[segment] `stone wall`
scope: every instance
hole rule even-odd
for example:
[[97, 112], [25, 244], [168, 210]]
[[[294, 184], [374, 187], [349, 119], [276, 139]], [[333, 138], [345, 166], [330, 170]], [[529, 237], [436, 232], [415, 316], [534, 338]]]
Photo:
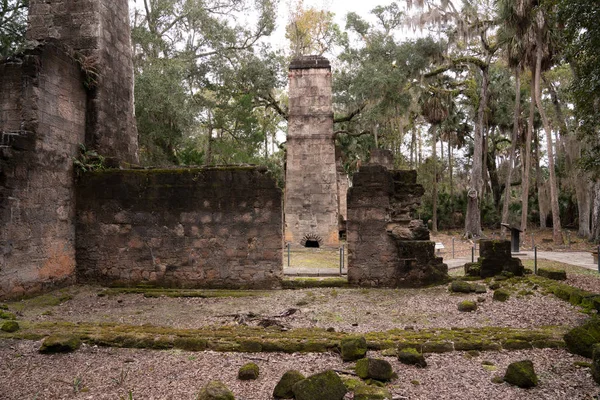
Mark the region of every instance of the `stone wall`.
[[285, 213], [285, 240], [296, 245], [305, 245], [307, 241], [318, 242], [319, 246], [339, 246], [337, 182], [335, 149], [333, 131], [332, 90], [331, 70], [328, 59], [316, 56], [307, 56], [295, 59], [290, 63], [289, 80], [289, 109], [286, 168]]
[[75, 51], [74, 56], [78, 58], [84, 69], [97, 72], [97, 76], [93, 73], [87, 75], [88, 97], [85, 144], [89, 147], [95, 148], [103, 155], [115, 157], [128, 162], [137, 162], [138, 158], [137, 131], [134, 118], [133, 67], [129, 19], [128, 0], [97, 1], [93, 0], [30, 0], [28, 35], [29, 39], [43, 41], [50, 38], [58, 40]]
[[73, 281], [75, 268], [74, 227], [73, 221], [75, 217], [72, 157], [78, 154], [78, 144], [84, 142], [85, 130], [86, 93], [81, 81], [80, 71], [69, 55], [67, 50], [57, 43], [51, 42], [40, 46], [18, 58], [0, 63], [0, 298], [16, 297], [36, 292], [48, 287]]
[[420, 199], [424, 192], [423, 186], [416, 184], [416, 171], [391, 171], [380, 165], [366, 165], [353, 175], [353, 184], [348, 193], [348, 216], [347, 229], [348, 251], [348, 279], [350, 283], [365, 286], [416, 287], [442, 282], [447, 279], [447, 267], [440, 258], [435, 256], [435, 243], [429, 240], [429, 232], [421, 221], [412, 219], [413, 212], [420, 203]]
[[281, 189], [277, 188], [274, 179], [263, 169], [251, 167], [217, 167], [204, 169], [142, 170], [109, 170], [86, 174], [79, 180], [77, 190], [77, 277], [80, 282], [133, 284], [142, 283], [181, 287], [244, 287], [253, 288], [278, 286], [283, 273], [282, 256], [283, 242]]

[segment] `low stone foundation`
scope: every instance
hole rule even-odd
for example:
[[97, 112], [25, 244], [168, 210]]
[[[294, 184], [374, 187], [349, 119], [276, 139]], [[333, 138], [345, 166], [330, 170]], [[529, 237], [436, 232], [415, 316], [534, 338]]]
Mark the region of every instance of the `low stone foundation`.
[[283, 275], [282, 256], [283, 242], [282, 193], [265, 169], [252, 167], [217, 167], [204, 169], [137, 170], [109, 170], [83, 174], [77, 185], [77, 238], [76, 245], [78, 282], [133, 285], [143, 283], [172, 287], [245, 288], [266, 288], [278, 286]]
[[350, 283], [362, 286], [417, 287], [442, 282], [448, 279], [447, 266], [440, 257], [435, 256], [435, 243], [429, 240], [429, 232], [421, 221], [412, 219], [411, 215], [419, 204], [424, 191], [422, 186], [417, 184], [415, 171], [391, 171], [380, 165], [365, 165], [353, 177], [353, 185], [348, 192], [348, 221], [347, 228], [349, 257], [348, 278]]
[[476, 262], [465, 264], [465, 274], [469, 276], [479, 276], [483, 278], [492, 277], [500, 274], [504, 272], [508, 272], [518, 276], [522, 276], [524, 272], [524, 268], [520, 259], [511, 256], [511, 242], [507, 240], [480, 240], [480, 256]]

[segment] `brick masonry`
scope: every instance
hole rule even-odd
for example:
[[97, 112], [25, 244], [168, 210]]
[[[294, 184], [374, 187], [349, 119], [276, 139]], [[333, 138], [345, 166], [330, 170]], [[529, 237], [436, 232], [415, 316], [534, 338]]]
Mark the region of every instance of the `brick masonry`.
[[29, 39], [44, 41], [50, 38], [55, 39], [74, 50], [85, 69], [96, 68], [98, 77], [88, 77], [88, 89], [85, 145], [97, 149], [100, 154], [117, 158], [123, 161], [136, 163], [138, 159], [138, 141], [134, 115], [133, 68], [129, 18], [128, 0], [97, 1], [93, 0], [30, 0], [28, 35]]
[[290, 63], [289, 80], [289, 109], [286, 168], [285, 213], [285, 240], [295, 245], [304, 245], [307, 239], [319, 242], [320, 246], [330, 247], [339, 246], [338, 206], [338, 185], [333, 128], [332, 91], [331, 68], [327, 59], [316, 56], [307, 56], [295, 59]]
[[75, 266], [75, 207], [73, 185], [73, 157], [78, 153], [78, 144], [84, 141], [85, 129], [86, 95], [79, 70], [66, 49], [56, 42], [51, 41], [16, 59], [0, 61], [0, 297], [18, 297], [61, 284], [73, 282]]
[[420, 199], [424, 192], [423, 186], [416, 184], [416, 171], [388, 170], [385, 166], [371, 164], [363, 166], [353, 176], [353, 184], [348, 193], [348, 215], [347, 230], [349, 259], [348, 266], [348, 282], [362, 286], [417, 287], [442, 282], [447, 279], [447, 265], [443, 264], [442, 259], [435, 256], [435, 243], [429, 240], [429, 232], [421, 221], [412, 219], [413, 212], [420, 203]]
[[283, 273], [282, 255], [283, 243], [282, 208], [282, 193], [271, 176], [264, 169], [251, 167], [217, 167], [204, 169], [142, 170], [110, 170], [86, 174], [79, 180], [77, 194], [77, 281], [129, 285], [144, 283], [178, 287], [224, 287], [261, 288], [278, 286]]

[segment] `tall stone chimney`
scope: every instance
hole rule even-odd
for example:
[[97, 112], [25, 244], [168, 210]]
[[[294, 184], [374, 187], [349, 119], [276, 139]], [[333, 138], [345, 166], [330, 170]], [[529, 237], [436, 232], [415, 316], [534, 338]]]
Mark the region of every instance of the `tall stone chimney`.
[[285, 217], [285, 238], [287, 242], [310, 247], [333, 247], [339, 245], [337, 183], [335, 149], [333, 131], [332, 88], [331, 66], [327, 59], [320, 56], [305, 56], [292, 60], [289, 69], [289, 111], [287, 145], [286, 181], [284, 207]]

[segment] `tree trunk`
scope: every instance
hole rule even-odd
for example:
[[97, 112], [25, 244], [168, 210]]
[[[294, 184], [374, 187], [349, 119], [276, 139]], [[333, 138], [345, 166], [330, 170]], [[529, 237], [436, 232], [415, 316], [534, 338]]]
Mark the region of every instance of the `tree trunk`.
[[482, 81], [476, 126], [474, 134], [474, 149], [472, 169], [469, 183], [465, 224], [465, 235], [467, 238], [480, 237], [482, 233], [481, 224], [481, 214], [480, 209], [483, 184], [483, 168], [482, 168], [483, 154], [484, 112], [488, 101], [488, 87], [489, 83], [488, 68], [491, 57], [488, 55], [485, 69], [481, 67]]
[[[530, 178], [531, 158], [531, 147], [535, 109], [535, 91], [534, 86], [532, 83], [531, 86], [530, 109], [527, 131], [527, 136], [525, 142], [526, 147], [523, 156], [522, 191], [521, 226], [521, 230], [525, 233], [527, 229], [528, 213], [529, 189]], [[535, 70], [532, 70], [532, 75], [535, 76]]]
[[495, 146], [491, 146], [494, 148], [488, 150], [486, 160], [486, 165], [489, 177], [492, 193], [495, 208], [498, 212], [500, 209], [500, 203], [502, 191], [499, 177], [498, 176], [496, 161], [495, 152]]
[[535, 187], [537, 187], [538, 211], [539, 211], [539, 225], [540, 229], [544, 229], [547, 227], [546, 220], [549, 213], [549, 208], [545, 186], [545, 183], [543, 179], [541, 170], [540, 159], [541, 152], [539, 140], [539, 135], [537, 131], [534, 131], [535, 162], [535, 168], [536, 174], [535, 183]]
[[448, 148], [449, 168], [449, 174], [450, 196], [450, 209], [453, 214], [454, 212], [454, 200], [453, 196], [454, 196], [453, 174], [453, 150], [449, 140], [448, 144]]
[[540, 114], [546, 135], [547, 145], [547, 152], [549, 163], [549, 178], [551, 203], [553, 226], [553, 240], [555, 244], [563, 244], [558, 201], [558, 188], [555, 174], [554, 155], [550, 125], [544, 110], [541, 98], [541, 88], [540, 83], [542, 52], [541, 34], [538, 31], [537, 38], [536, 75], [535, 78], [535, 98], [539, 114]]
[[597, 244], [600, 244], [600, 179], [597, 179], [594, 184], [594, 187], [592, 195], [593, 199], [592, 216], [592, 231], [590, 236], [590, 240]]
[[437, 212], [438, 194], [437, 165], [437, 157], [436, 155], [437, 151], [436, 147], [437, 139], [437, 127], [435, 124], [431, 124], [430, 128], [432, 137], [433, 145], [432, 149], [433, 167], [433, 179], [432, 202], [432, 233], [437, 233]]
[[209, 109], [208, 116], [208, 124], [207, 141], [205, 153], [205, 157], [204, 164], [207, 165], [211, 165], [212, 161], [212, 143], [213, 139], [212, 137], [213, 133], [212, 118], [212, 114]]
[[[508, 169], [506, 178], [504, 198], [502, 213], [502, 223], [509, 224], [509, 207], [511, 196], [511, 190], [512, 174], [515, 163], [515, 154], [517, 139], [519, 132], [520, 102], [520, 69], [518, 66], [515, 70], [515, 79], [516, 83], [515, 90], [515, 103], [513, 119], [513, 129], [511, 139], [511, 145], [508, 163]], [[503, 235], [506, 233], [506, 227], [502, 226], [501, 231]]]
[[410, 162], [411, 168], [416, 169], [415, 155], [416, 141], [416, 135], [414, 126], [411, 130], [411, 135], [410, 156]]

